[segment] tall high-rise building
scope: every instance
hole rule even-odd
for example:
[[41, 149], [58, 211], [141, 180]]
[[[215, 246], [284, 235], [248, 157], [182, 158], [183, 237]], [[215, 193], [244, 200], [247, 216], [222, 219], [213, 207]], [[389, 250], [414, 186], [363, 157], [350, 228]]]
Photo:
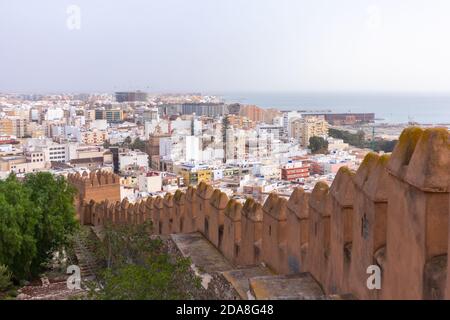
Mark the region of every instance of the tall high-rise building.
[[227, 113], [226, 106], [222, 103], [184, 103], [182, 106], [182, 114], [186, 115], [190, 115], [194, 113], [198, 116], [205, 116], [212, 117], [221, 116]]
[[28, 129], [28, 125], [29, 121], [27, 119], [21, 118], [17, 116], [13, 116], [1, 119], [0, 120], [0, 135], [13, 135], [17, 137], [18, 138], [23, 138], [29, 134]]
[[123, 119], [123, 111], [119, 109], [108, 109], [104, 110], [100, 109], [101, 110], [95, 110], [95, 120], [107, 120], [108, 123], [115, 122], [121, 122]]
[[307, 116], [302, 118], [293, 120], [290, 125], [291, 129], [291, 137], [297, 140], [299, 140], [302, 147], [308, 147], [310, 138], [316, 136], [328, 136], [329, 125], [323, 116]]
[[147, 97], [148, 97], [147, 93], [139, 91], [134, 91], [136, 92], [117, 92], [115, 93], [116, 101], [119, 102], [143, 102], [147, 101]]
[[241, 160], [245, 159], [246, 155], [246, 135], [244, 130], [240, 129], [231, 128], [226, 130], [226, 160]]

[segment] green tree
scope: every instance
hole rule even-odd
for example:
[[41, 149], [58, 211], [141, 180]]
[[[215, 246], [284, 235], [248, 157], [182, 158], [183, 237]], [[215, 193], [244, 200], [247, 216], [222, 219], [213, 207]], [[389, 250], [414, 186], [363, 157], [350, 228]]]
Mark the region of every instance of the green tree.
[[70, 236], [76, 229], [78, 225], [75, 216], [75, 209], [73, 203], [75, 194], [75, 190], [67, 181], [64, 177], [54, 177], [51, 173], [41, 172], [34, 174], [30, 174], [25, 177], [24, 185], [28, 192], [34, 208], [37, 212], [38, 222], [36, 226], [34, 235], [37, 245], [36, 257], [32, 260], [31, 270], [32, 274], [37, 275], [41, 270], [42, 263], [48, 260], [53, 252], [68, 244]]
[[6, 265], [16, 279], [22, 279], [30, 275], [31, 267], [33, 260], [36, 256], [37, 252], [37, 240], [35, 236], [35, 232], [39, 219], [39, 211], [32, 202], [28, 190], [17, 179], [13, 173], [5, 180], [0, 182], [0, 265]]
[[377, 152], [381, 151], [388, 152], [392, 152], [394, 148], [398, 141], [396, 140], [390, 140], [378, 139], [374, 142], [366, 141], [364, 131], [360, 130], [356, 133], [352, 133], [347, 131], [330, 128], [329, 131], [329, 135], [334, 138], [341, 139], [346, 143], [359, 148], [371, 148]]
[[125, 147], [129, 147], [131, 145], [132, 141], [131, 137], [129, 136], [128, 136], [124, 139], [123, 146]]
[[130, 146], [131, 149], [139, 150], [143, 152], [145, 152], [145, 141], [141, 140], [138, 136]]
[[12, 274], [5, 265], [0, 265], [0, 294], [8, 290], [12, 287], [12, 281], [11, 283]]
[[42, 265], [50, 259], [53, 252], [66, 244], [69, 236], [77, 226], [73, 204], [74, 190], [63, 177], [55, 178], [49, 173], [28, 174], [22, 183], [12, 174], [5, 180], [0, 182], [0, 264], [7, 266], [16, 280], [24, 279], [38, 274], [42, 269]]
[[161, 245], [161, 241], [149, 237], [152, 227], [151, 223], [148, 221], [144, 223], [135, 225], [131, 224], [114, 225], [106, 223], [103, 230], [103, 241], [98, 243], [94, 244], [99, 259], [105, 261], [108, 268], [117, 268], [129, 263], [141, 263], [145, 261], [147, 255], [159, 252]]
[[103, 300], [177, 300], [190, 298], [189, 291], [195, 284], [186, 284], [185, 280], [189, 280], [189, 272], [190, 262], [186, 259], [177, 259], [174, 262], [168, 254], [160, 254], [147, 259], [144, 264], [126, 264], [116, 269], [107, 269], [104, 274], [103, 287], [94, 297]]
[[366, 146], [365, 135], [364, 131], [360, 130], [356, 133], [353, 133], [346, 131], [330, 128], [329, 131], [329, 135], [334, 138], [338, 139], [342, 139], [344, 142], [356, 147], [363, 148]]
[[90, 290], [90, 299], [111, 300], [144, 300], [187, 299], [192, 298], [192, 291], [199, 287], [200, 283], [198, 279], [189, 272], [190, 260], [169, 255], [163, 242], [158, 238], [149, 237], [152, 227], [151, 222], [137, 225], [119, 225], [105, 224], [102, 240], [95, 240], [92, 244], [98, 260], [106, 262], [106, 268], [97, 275], [101, 286], [100, 290]]
[[321, 137], [315, 136], [314, 136], [309, 139], [309, 148], [310, 148], [312, 153], [326, 153], [328, 150], [328, 141]]

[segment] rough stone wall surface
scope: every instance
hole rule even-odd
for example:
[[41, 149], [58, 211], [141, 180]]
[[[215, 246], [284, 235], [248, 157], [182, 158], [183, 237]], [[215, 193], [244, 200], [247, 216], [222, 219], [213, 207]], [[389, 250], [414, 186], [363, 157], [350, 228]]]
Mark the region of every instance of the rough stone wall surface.
[[242, 234], [241, 239], [241, 247], [239, 259], [241, 264], [249, 266], [259, 264], [261, 260], [262, 228], [263, 214], [262, 206], [249, 197], [246, 201], [242, 210], [241, 225]]
[[196, 215], [197, 213], [196, 220], [197, 230], [201, 232], [205, 237], [209, 238], [209, 226], [210, 214], [211, 210], [210, 199], [214, 191], [212, 187], [203, 182], [201, 182], [198, 186], [196, 193], [197, 210]]
[[241, 229], [242, 209], [242, 205], [238, 202], [234, 200], [230, 200], [227, 204], [225, 211], [224, 222], [224, 231], [222, 245], [222, 251], [225, 257], [233, 264], [237, 265], [241, 264], [241, 260], [239, 258], [241, 254], [241, 240], [242, 234]]
[[307, 258], [306, 253], [308, 241], [309, 227], [309, 208], [308, 204], [309, 200], [309, 193], [304, 192], [304, 189], [296, 188], [288, 201], [287, 208], [287, 254], [288, 272], [291, 274], [296, 274], [307, 270]]
[[287, 255], [287, 232], [286, 234], [287, 226], [287, 201], [283, 198], [279, 197], [272, 193], [268, 198], [263, 207], [263, 224], [262, 247], [262, 259], [267, 265], [277, 273], [284, 274], [288, 272]]
[[[360, 299], [450, 299], [450, 266], [446, 263], [449, 247], [450, 173], [450, 147], [448, 130], [439, 128], [425, 130], [415, 127], [404, 130], [392, 155], [368, 154], [355, 174], [346, 168], [340, 169], [331, 187], [319, 181], [311, 193], [296, 189], [288, 201], [274, 194], [270, 195], [263, 207], [250, 198], [242, 206], [202, 181], [196, 188], [188, 188], [186, 193], [179, 191], [164, 198], [148, 199], [135, 204], [107, 199], [109, 201], [81, 200], [77, 205], [82, 224], [98, 225], [110, 221], [117, 223], [140, 223], [151, 219], [156, 234], [201, 232], [233, 265], [252, 266], [263, 263], [279, 274], [297, 274], [308, 271], [321, 285], [326, 294], [337, 295], [350, 294]], [[93, 188], [117, 179], [113, 176], [89, 175], [73, 175], [68, 179], [82, 190], [81, 183]], [[368, 267], [379, 267], [381, 271], [381, 289], [367, 288]], [[218, 274], [216, 290], [220, 293], [228, 283]]]
[[326, 290], [329, 294], [336, 294], [340, 292], [348, 292], [349, 288], [349, 274], [351, 255], [350, 257], [352, 242], [352, 230], [353, 202], [355, 194], [353, 180], [354, 173], [344, 167], [339, 170], [330, 191], [330, 256], [329, 258], [332, 263], [327, 271]]
[[175, 211], [173, 199], [173, 195], [169, 193], [167, 193], [163, 199], [163, 203], [162, 218], [159, 219], [162, 221], [163, 228], [162, 226], [162, 232], [160, 232], [164, 235], [168, 235], [172, 233], [177, 233], [172, 229], [174, 229], [173, 225], [174, 223], [175, 215]]
[[326, 289], [326, 281], [330, 239], [330, 217], [327, 211], [328, 211], [330, 201], [328, 192], [329, 188], [327, 184], [320, 182], [316, 184], [316, 185], [310, 197], [309, 202], [310, 214], [308, 256], [308, 266], [313, 277]]
[[357, 171], [354, 179], [355, 191], [353, 206], [352, 240], [351, 261], [349, 280], [349, 290], [362, 299], [374, 299], [378, 298], [380, 294], [380, 290], [369, 290], [366, 285], [367, 273], [367, 268], [375, 263], [375, 256], [377, 251], [386, 246], [387, 191], [389, 184], [389, 177], [386, 170], [386, 164], [389, 158], [385, 156], [380, 157], [375, 154], [370, 154]]
[[424, 270], [427, 262], [435, 257], [446, 254], [448, 250], [448, 233], [449, 195], [448, 184], [450, 173], [450, 150], [448, 138], [448, 131], [443, 129], [431, 129], [409, 128], [403, 132], [387, 166], [388, 173], [392, 177], [391, 190], [388, 195], [387, 225], [385, 283], [383, 290], [383, 298], [424, 299]]
[[186, 202], [185, 207], [186, 205], [185, 212], [185, 217], [182, 230], [183, 233], [188, 233], [193, 232], [197, 230], [197, 212], [196, 193], [196, 189], [192, 187], [189, 187], [186, 192], [185, 196]]
[[184, 193], [179, 190], [177, 190], [174, 195], [174, 212], [172, 228], [172, 233], [181, 233], [185, 230], [186, 226], [186, 212], [185, 214], [186, 208], [186, 197]]
[[87, 172], [72, 174], [68, 174], [68, 180], [77, 190], [77, 196], [76, 200], [78, 204], [84, 201], [88, 202], [92, 200], [99, 202], [107, 199], [111, 202], [120, 201], [120, 179], [118, 175], [100, 171], [96, 171], [89, 174]]
[[224, 193], [217, 189], [213, 193], [210, 200], [210, 206], [209, 225], [207, 237], [217, 248], [221, 249], [224, 230], [224, 226], [225, 210], [229, 200], [228, 196]]

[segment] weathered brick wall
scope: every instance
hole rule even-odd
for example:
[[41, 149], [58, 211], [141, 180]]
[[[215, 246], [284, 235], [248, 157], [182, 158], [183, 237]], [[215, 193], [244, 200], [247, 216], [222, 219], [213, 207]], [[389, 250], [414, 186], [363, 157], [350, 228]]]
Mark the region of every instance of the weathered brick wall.
[[107, 172], [99, 171], [94, 171], [89, 174], [85, 171], [83, 174], [77, 173], [68, 175], [68, 180], [77, 190], [76, 204], [79, 204], [84, 201], [88, 202], [92, 200], [99, 202], [107, 199], [111, 202], [120, 201], [120, 178], [118, 175]]
[[268, 198], [263, 207], [263, 221], [262, 244], [262, 260], [272, 269], [276, 272], [282, 274], [288, 273], [287, 254], [287, 200], [278, 196], [275, 194], [271, 194]]
[[256, 265], [260, 263], [262, 258], [261, 252], [262, 248], [263, 216], [262, 205], [250, 198], [246, 200], [242, 210], [241, 225], [242, 234], [240, 250], [239, 263], [243, 265]]
[[222, 244], [224, 229], [225, 210], [229, 200], [228, 196], [224, 193], [217, 189], [213, 193], [210, 200], [210, 205], [209, 224], [208, 233], [206, 236], [217, 248], [222, 249]]
[[329, 259], [331, 263], [327, 269], [326, 290], [329, 294], [337, 294], [340, 292], [349, 292], [349, 274], [351, 257], [352, 239], [353, 203], [355, 193], [353, 179], [355, 174], [346, 167], [344, 167], [339, 170], [329, 191], [330, 195], [330, 254]]
[[349, 290], [362, 299], [374, 299], [378, 298], [380, 294], [380, 290], [369, 290], [366, 285], [367, 273], [367, 267], [376, 263], [383, 269], [382, 260], [376, 261], [375, 257], [383, 258], [383, 254], [386, 244], [387, 198], [389, 187], [389, 177], [386, 169], [386, 165], [389, 157], [385, 155], [381, 157], [375, 154], [369, 154], [359, 168], [354, 178], [355, 192], [353, 204], [352, 239], [351, 262], [349, 278]]
[[288, 202], [287, 207], [288, 212], [287, 221], [287, 235], [288, 239], [287, 243], [288, 265], [288, 270], [290, 274], [294, 274], [308, 270], [307, 263], [307, 256], [309, 233], [309, 198], [310, 194], [299, 188], [295, 189]]
[[179, 190], [177, 190], [174, 195], [174, 215], [172, 227], [172, 233], [181, 233], [185, 230], [186, 226], [185, 224], [186, 222], [186, 196], [184, 193]]
[[[97, 225], [109, 220], [115, 223], [139, 223], [151, 219], [154, 225], [154, 232], [160, 234], [200, 232], [215, 245], [234, 266], [252, 266], [263, 262], [278, 274], [290, 274], [308, 272], [320, 283], [327, 294], [351, 294], [360, 299], [450, 299], [450, 277], [446, 277], [450, 270], [447, 261], [450, 240], [448, 236], [449, 224], [450, 147], [448, 130], [409, 128], [403, 132], [392, 156], [369, 153], [356, 173], [344, 167], [339, 171], [331, 187], [322, 182], [318, 182], [311, 194], [299, 189], [295, 190], [288, 201], [274, 194], [270, 195], [263, 207], [250, 198], [243, 205], [203, 182], [196, 188], [189, 187], [185, 194], [179, 190], [173, 195], [148, 199], [135, 204], [129, 204], [127, 200], [120, 202], [112, 200], [101, 202], [81, 200], [78, 209], [82, 223]], [[369, 276], [366, 269], [373, 265], [381, 267], [381, 290], [369, 290], [366, 284]]]
[[191, 186], [187, 189], [185, 196], [186, 201], [185, 206], [185, 217], [182, 230], [183, 233], [188, 233], [193, 232], [197, 230], [197, 212], [196, 193], [196, 189]]
[[231, 199], [226, 205], [224, 216], [224, 227], [222, 245], [221, 252], [222, 250], [223, 254], [232, 264], [237, 265], [241, 264], [239, 258], [241, 255], [241, 243], [242, 233], [241, 229], [242, 211], [242, 205], [238, 201]]
[[164, 196], [163, 201], [163, 206], [162, 215], [164, 216], [160, 217], [160, 219], [163, 223], [162, 234], [164, 235], [168, 235], [174, 233], [175, 233], [174, 227], [175, 213], [174, 202], [174, 198], [172, 194], [168, 193]]
[[214, 191], [212, 187], [203, 182], [201, 182], [198, 186], [196, 190], [196, 199], [197, 207], [196, 218], [197, 230], [201, 232], [204, 236], [208, 238], [209, 234], [209, 227], [210, 215], [211, 207], [210, 200]]
[[[385, 282], [383, 290], [383, 298], [423, 299], [430, 296], [426, 289], [424, 271], [426, 264], [438, 256], [447, 254], [448, 246], [448, 219], [449, 209], [448, 202], [449, 192], [450, 158], [449, 135], [446, 129], [431, 129], [423, 131], [419, 128], [409, 128], [403, 132], [387, 166], [388, 173], [392, 177], [388, 197], [386, 259]], [[443, 292], [435, 292], [436, 297], [442, 297]], [[435, 286], [434, 291], [443, 291]]]
[[308, 261], [309, 270], [315, 279], [322, 284], [324, 290], [326, 290], [326, 285], [327, 269], [329, 261], [330, 249], [330, 215], [329, 211], [330, 203], [329, 189], [328, 185], [322, 182], [318, 182], [313, 190], [309, 199], [309, 211], [310, 215], [309, 232]]

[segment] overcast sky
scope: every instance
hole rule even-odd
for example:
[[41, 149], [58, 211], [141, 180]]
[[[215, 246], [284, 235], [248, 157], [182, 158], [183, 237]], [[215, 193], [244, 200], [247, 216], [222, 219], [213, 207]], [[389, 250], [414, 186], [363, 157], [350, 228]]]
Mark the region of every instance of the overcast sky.
[[363, 91], [450, 91], [450, 0], [184, 0], [38, 0], [0, 0], [0, 92], [64, 92], [132, 90], [137, 89], [156, 92], [194, 91], [213, 92]]

